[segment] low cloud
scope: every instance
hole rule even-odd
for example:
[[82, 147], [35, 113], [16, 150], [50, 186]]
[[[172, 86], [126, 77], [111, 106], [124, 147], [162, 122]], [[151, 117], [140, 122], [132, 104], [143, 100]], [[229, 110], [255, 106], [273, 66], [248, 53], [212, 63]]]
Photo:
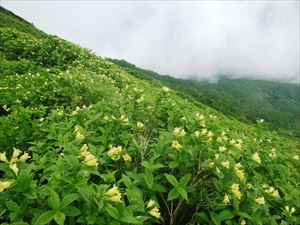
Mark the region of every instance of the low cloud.
[[33, 1], [2, 1], [1, 5], [32, 22], [39, 28], [49, 33], [57, 35], [88, 48], [102, 56], [114, 58], [124, 59], [141, 67], [182, 78], [196, 77], [200, 79], [214, 79], [220, 74], [229, 74], [233, 77], [244, 77], [258, 79], [273, 79], [299, 83], [299, 1], [214, 1], [184, 2], [174, 1], [156, 2], [89, 1], [85, 2], [81, 1], [47, 1], [43, 2]]

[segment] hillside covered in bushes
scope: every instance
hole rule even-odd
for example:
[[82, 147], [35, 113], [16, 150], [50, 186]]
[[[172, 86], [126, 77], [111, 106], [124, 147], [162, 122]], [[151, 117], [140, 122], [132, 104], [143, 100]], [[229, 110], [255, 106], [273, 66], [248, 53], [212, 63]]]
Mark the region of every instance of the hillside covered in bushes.
[[43, 33], [22, 19], [0, 7], [0, 220], [1, 224], [27, 225], [62, 224], [168, 224], [172, 225], [191, 224], [258, 224], [299, 224], [300, 197], [299, 182], [299, 144], [268, 130], [262, 121], [253, 126], [231, 119], [219, 112], [158, 83], [137, 78], [113, 63], [63, 39]]

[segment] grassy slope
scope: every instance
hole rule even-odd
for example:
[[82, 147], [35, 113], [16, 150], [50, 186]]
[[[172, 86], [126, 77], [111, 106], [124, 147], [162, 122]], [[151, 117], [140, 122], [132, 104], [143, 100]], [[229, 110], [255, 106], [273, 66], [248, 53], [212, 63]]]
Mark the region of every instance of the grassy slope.
[[[8, 163], [0, 161], [1, 181], [13, 181], [12, 187], [0, 192], [0, 221], [4, 224], [24, 221], [20, 224], [45, 224], [54, 219], [59, 224], [123, 224], [127, 223], [142, 224], [184, 224], [190, 221], [203, 224], [216, 224], [226, 220], [228, 224], [238, 224], [244, 219], [250, 224], [284, 224], [295, 223], [298, 211], [291, 218], [284, 210], [285, 205], [299, 208], [299, 161], [292, 158], [300, 151], [298, 144], [266, 130], [263, 125], [251, 126], [229, 118], [214, 110], [173, 91], [163, 92], [160, 84], [139, 79], [129, 74], [112, 63], [94, 55], [88, 51], [56, 37], [46, 35], [23, 21], [0, 8], [0, 107], [0, 153], [5, 151], [8, 159], [12, 158], [13, 146], [29, 153], [31, 157], [27, 162], [17, 162], [13, 160]], [[123, 147], [123, 151], [132, 157], [133, 162], [124, 162], [122, 158], [115, 161], [110, 158], [107, 153], [110, 144]], [[116, 183], [122, 194], [122, 203], [113, 203], [104, 193]], [[88, 144], [89, 150], [97, 159], [98, 166], [86, 166], [81, 149], [84, 144]], [[146, 206], [150, 198], [157, 202], [162, 216], [159, 220], [150, 215]], [[265, 193], [265, 183], [278, 189], [281, 197], [277, 199]], [[239, 201], [230, 190], [232, 183], [238, 183], [243, 196]], [[240, 180], [235, 174], [234, 166], [239, 161], [246, 177]], [[180, 127], [188, 133], [182, 139], [171, 133], [175, 127]], [[259, 152], [262, 161], [259, 165], [250, 159], [255, 152]], [[172, 145], [172, 140], [178, 140], [184, 147], [178, 152]], [[265, 196], [266, 205], [261, 206], [254, 201], [259, 196]], [[196, 132], [204, 132], [204, 120], [206, 129], [211, 131], [211, 137], [207, 133], [197, 137]], [[228, 169], [222, 168], [221, 161], [229, 161], [232, 166]], [[71, 199], [68, 206], [64, 207], [58, 203], [63, 199]], [[231, 203], [227, 205], [222, 203], [225, 194], [229, 195]], [[172, 174], [179, 182], [178, 188], [174, 179], [162, 174]], [[272, 148], [276, 149], [276, 158], [270, 158]], [[201, 113], [205, 119], [194, 117], [197, 112]], [[228, 148], [224, 153], [217, 150], [222, 146]], [[18, 171], [10, 169], [11, 164], [17, 166]], [[251, 183], [254, 188], [247, 190], [247, 183]], [[142, 122], [144, 127], [138, 126], [137, 122]], [[242, 140], [240, 151], [238, 139]], [[84, 138], [78, 138], [78, 134], [83, 134]], [[228, 143], [234, 138], [234, 143]]]
[[240, 79], [230, 79], [222, 76], [217, 83], [207, 83], [198, 81], [177, 79], [167, 76], [163, 76], [151, 71], [139, 68], [123, 60], [111, 60], [133, 75], [144, 79], [161, 81], [159, 82], [186, 94], [198, 101], [224, 113], [225, 114], [237, 118], [242, 121], [249, 123], [255, 123], [257, 119], [263, 118], [267, 122], [269, 127], [280, 132], [280, 134], [300, 138], [300, 133], [299, 129], [300, 125], [300, 98], [299, 85], [281, 83], [268, 81]]

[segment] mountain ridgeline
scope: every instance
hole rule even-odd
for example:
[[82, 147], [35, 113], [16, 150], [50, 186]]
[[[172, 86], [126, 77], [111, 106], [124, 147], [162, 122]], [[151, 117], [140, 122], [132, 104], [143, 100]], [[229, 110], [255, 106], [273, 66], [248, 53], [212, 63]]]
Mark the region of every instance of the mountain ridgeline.
[[109, 59], [110, 60], [124, 69], [129, 73], [139, 78], [153, 81], [157, 81], [167, 86], [185, 94], [202, 103], [222, 112], [228, 116], [233, 117], [248, 123], [256, 123], [257, 120], [263, 119], [271, 129], [276, 130], [281, 134], [289, 137], [300, 138], [300, 87], [296, 84], [290, 84], [271, 81], [243, 79], [231, 79], [225, 76], [220, 76], [217, 82], [212, 82], [193, 80], [176, 79], [168, 75], [164, 76], [152, 71], [139, 68], [134, 65], [123, 60]]
[[[186, 91], [175, 92], [176, 85], [163, 85], [141, 69], [122, 67], [79, 46], [55, 36], [46, 34], [7, 10], [0, 8], [0, 225], [86, 224], [107, 225], [124, 225], [128, 224], [145, 225], [159, 224], [170, 225], [222, 225], [277, 225], [299, 224], [300, 200], [299, 143], [269, 130], [264, 123], [250, 125], [230, 117], [190, 97], [190, 93], [200, 95], [197, 82], [187, 81], [194, 85], [184, 85]], [[226, 105], [217, 95], [209, 99]], [[187, 87], [196, 89], [189, 93]]]

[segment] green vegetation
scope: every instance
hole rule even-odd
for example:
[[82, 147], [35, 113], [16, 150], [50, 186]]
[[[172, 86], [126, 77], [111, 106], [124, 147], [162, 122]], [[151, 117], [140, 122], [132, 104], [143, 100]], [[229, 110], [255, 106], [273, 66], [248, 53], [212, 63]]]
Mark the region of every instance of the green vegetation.
[[201, 82], [201, 81], [177, 79], [169, 76], [163, 76], [151, 71], [139, 68], [123, 60], [109, 59], [113, 62], [119, 65], [129, 73], [139, 78], [154, 81], [158, 81], [167, 86], [183, 93], [202, 103], [222, 112], [227, 115], [248, 123], [256, 123], [257, 120], [263, 118], [267, 124], [271, 129], [276, 130], [281, 134], [289, 137], [300, 138], [300, 96], [299, 85], [282, 83], [269, 81], [240, 79], [230, 79], [226, 77], [220, 77], [217, 83]]
[[267, 130], [264, 123], [252, 126], [239, 122], [157, 83], [136, 78], [114, 64], [95, 55], [89, 51], [56, 37], [46, 35], [14, 16], [1, 9], [0, 18], [10, 16], [8, 25], [1, 22], [0, 33], [0, 186], [0, 221], [2, 225], [51, 224], [169, 224], [173, 225], [186, 224], [299, 224], [300, 199], [299, 180], [299, 144]]

